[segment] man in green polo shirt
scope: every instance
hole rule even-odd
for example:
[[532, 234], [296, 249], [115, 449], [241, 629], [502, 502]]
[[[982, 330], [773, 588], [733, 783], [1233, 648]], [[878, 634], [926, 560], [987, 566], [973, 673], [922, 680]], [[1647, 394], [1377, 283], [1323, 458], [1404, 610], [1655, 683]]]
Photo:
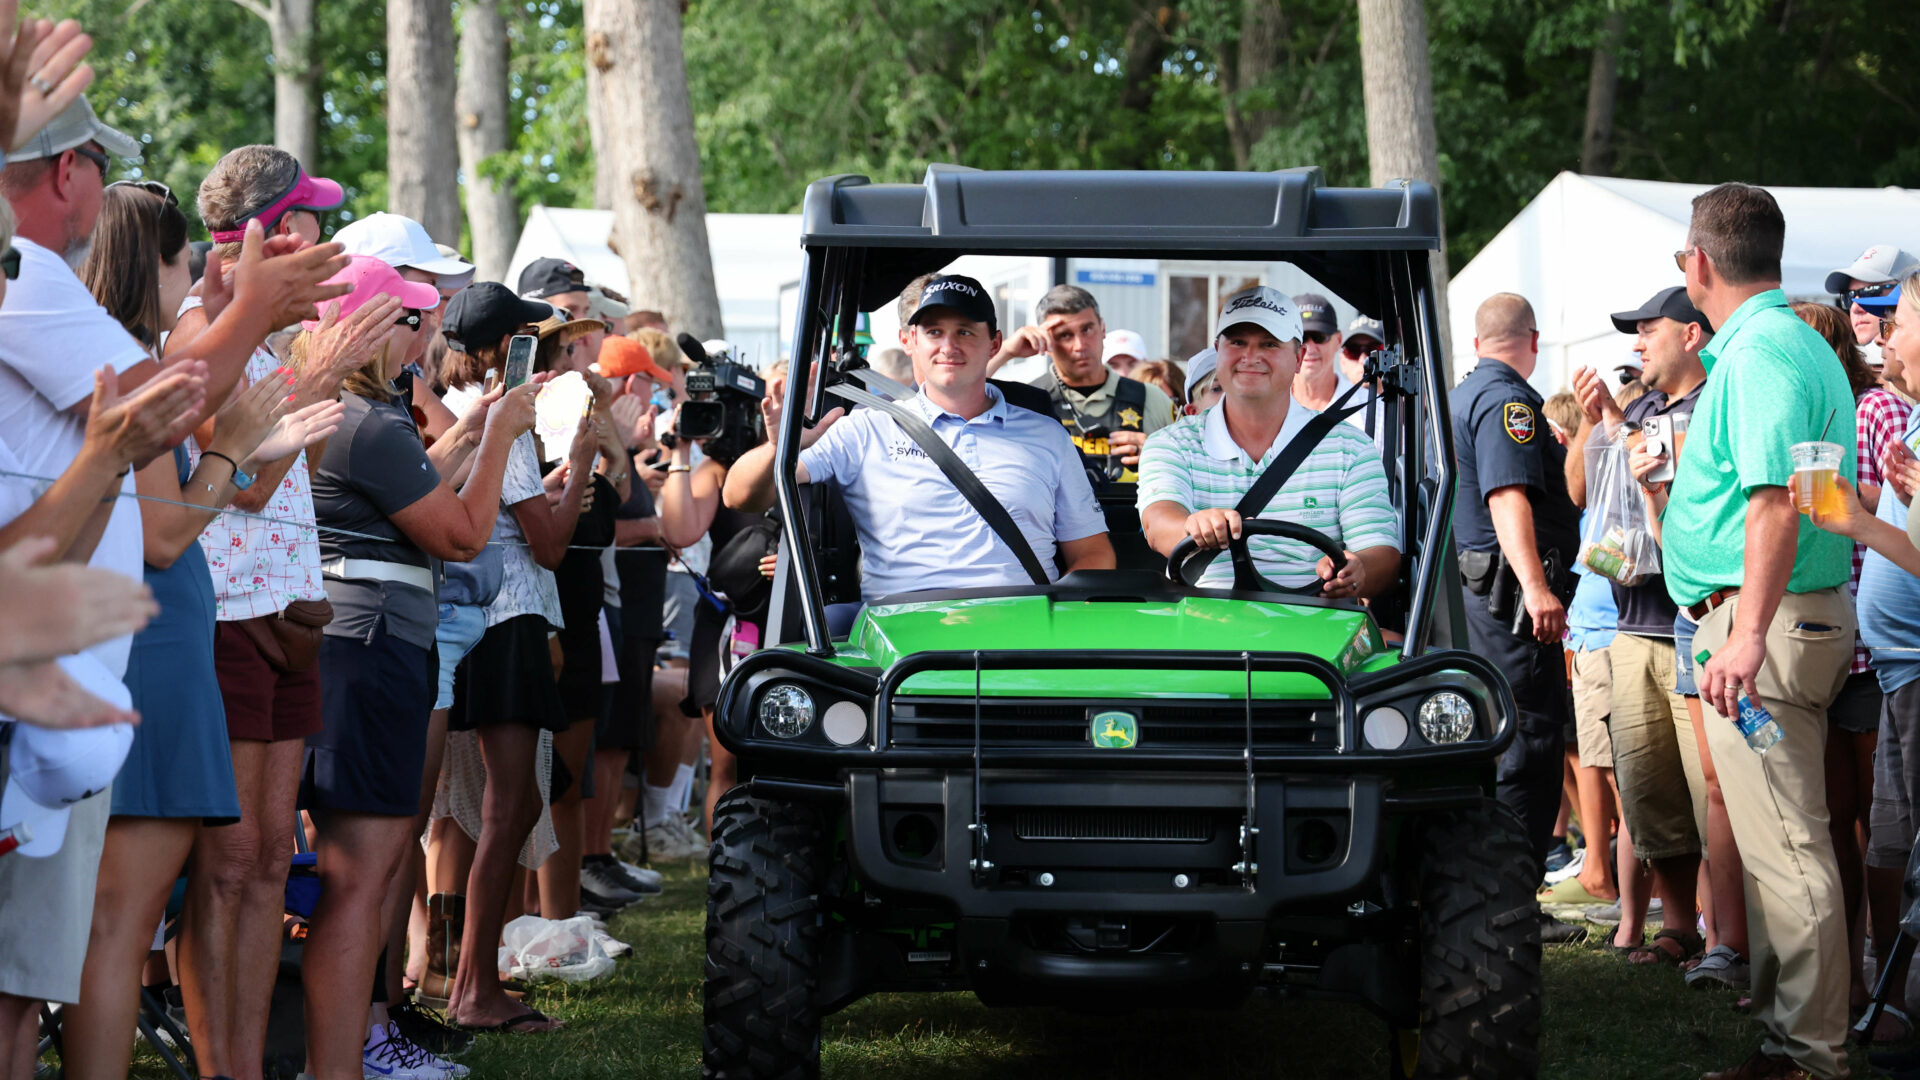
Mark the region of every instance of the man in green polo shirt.
[[[1678, 254], [1692, 302], [1716, 327], [1715, 339], [1700, 355], [1708, 374], [1684, 443], [1663, 522], [1665, 578], [1672, 600], [1698, 624], [1692, 651], [1712, 655], [1697, 671], [1707, 739], [1744, 865], [1752, 952], [1753, 1015], [1765, 1028], [1760, 1048], [1748, 1061], [1708, 1078], [1844, 1077], [1849, 977], [1847, 923], [1825, 801], [1826, 710], [1841, 689], [1851, 658], [1856, 621], [1849, 592], [1851, 541], [1819, 530], [1798, 512], [1787, 486], [1793, 471], [1790, 446], [1823, 439], [1842, 446], [1842, 473], [1853, 479], [1855, 431], [1847, 375], [1821, 336], [1791, 312], [1780, 286], [1785, 223], [1775, 200], [1762, 188], [1728, 182], [1695, 198], [1686, 249]], [[1742, 695], [1771, 712], [1785, 738], [1762, 755], [1750, 748], [1735, 723]]]

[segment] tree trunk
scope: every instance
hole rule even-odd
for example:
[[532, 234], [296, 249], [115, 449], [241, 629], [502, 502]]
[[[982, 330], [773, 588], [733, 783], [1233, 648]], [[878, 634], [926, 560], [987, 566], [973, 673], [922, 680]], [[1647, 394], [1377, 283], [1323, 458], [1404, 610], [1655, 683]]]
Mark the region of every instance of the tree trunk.
[[1262, 87], [1278, 62], [1280, 46], [1286, 35], [1286, 17], [1277, 0], [1247, 0], [1243, 11], [1237, 47], [1231, 53], [1229, 62], [1222, 65], [1226, 123], [1237, 170], [1246, 170], [1252, 167], [1252, 151], [1266, 131], [1277, 122], [1279, 114], [1270, 104], [1264, 107], [1250, 107], [1244, 98], [1248, 92]]
[[455, 68], [451, 0], [387, 0], [387, 34], [388, 210], [417, 220], [437, 242], [458, 244], [461, 231], [454, 96]]
[[616, 179], [613, 195], [615, 245], [628, 267], [631, 306], [662, 311], [671, 327], [705, 338], [723, 333], [706, 226], [706, 204], [685, 69], [678, 0], [585, 0], [583, 12], [589, 94], [600, 101], [602, 133], [594, 149]]
[[316, 0], [240, 0], [240, 5], [264, 19], [268, 25], [273, 58], [275, 94], [274, 144], [294, 155], [308, 172], [317, 170], [321, 69], [313, 44], [316, 28]]
[[[1358, 0], [1363, 83], [1371, 182], [1376, 187], [1396, 178], [1425, 180], [1440, 191], [1425, 0]], [[1444, 247], [1430, 259], [1442, 341], [1434, 343], [1441, 348], [1449, 341], [1450, 314], [1446, 302], [1448, 268]]]
[[483, 162], [510, 149], [508, 82], [509, 42], [499, 0], [467, 0], [463, 7], [456, 109], [460, 170], [465, 179], [466, 207], [477, 280], [504, 281], [516, 245], [520, 226], [516, 200], [508, 183], [483, 176]]
[[1610, 175], [1612, 167], [1612, 142], [1618, 85], [1618, 53], [1624, 32], [1624, 13], [1617, 9], [1607, 15], [1592, 55], [1580, 168], [1581, 173], [1591, 175]]

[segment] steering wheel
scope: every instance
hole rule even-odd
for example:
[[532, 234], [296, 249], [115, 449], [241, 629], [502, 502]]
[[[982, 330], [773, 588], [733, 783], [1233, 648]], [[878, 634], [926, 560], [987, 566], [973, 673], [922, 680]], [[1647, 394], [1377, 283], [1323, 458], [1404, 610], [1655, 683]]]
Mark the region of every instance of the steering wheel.
[[[1325, 583], [1318, 580], [1300, 587], [1285, 587], [1272, 582], [1259, 573], [1253, 565], [1247, 540], [1255, 536], [1284, 537], [1309, 544], [1330, 558], [1336, 574], [1345, 567], [1347, 560], [1344, 550], [1330, 537], [1318, 530], [1293, 522], [1261, 518], [1243, 518], [1240, 538], [1230, 539], [1227, 549], [1233, 564], [1235, 590], [1307, 595], [1320, 595]], [[1182, 538], [1168, 556], [1167, 578], [1176, 583], [1192, 586], [1219, 552], [1215, 549], [1200, 549], [1191, 536]]]

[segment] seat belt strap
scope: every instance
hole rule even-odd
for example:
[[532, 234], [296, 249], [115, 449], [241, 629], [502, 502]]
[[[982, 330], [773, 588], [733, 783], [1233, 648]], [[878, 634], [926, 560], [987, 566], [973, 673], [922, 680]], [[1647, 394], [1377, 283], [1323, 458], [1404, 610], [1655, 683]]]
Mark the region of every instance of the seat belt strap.
[[958, 455], [938, 436], [927, 422], [909, 408], [863, 389], [843, 384], [827, 387], [827, 393], [850, 403], [876, 408], [890, 416], [925, 452], [1001, 541], [1008, 547], [1036, 585], [1044, 586], [1051, 583], [1046, 571], [1010, 514]]
[[1366, 384], [1354, 384], [1337, 400], [1307, 423], [1281, 451], [1236, 506], [1235, 510], [1244, 518], [1258, 517], [1284, 484], [1298, 469], [1305, 459], [1333, 428], [1367, 405], [1370, 399], [1351, 405], [1347, 404]]

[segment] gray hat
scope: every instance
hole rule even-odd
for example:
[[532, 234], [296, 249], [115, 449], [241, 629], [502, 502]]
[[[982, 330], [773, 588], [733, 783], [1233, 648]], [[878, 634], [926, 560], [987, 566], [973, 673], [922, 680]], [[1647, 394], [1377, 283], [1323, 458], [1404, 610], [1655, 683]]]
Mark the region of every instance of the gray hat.
[[1346, 338], [1361, 337], [1367, 337], [1384, 344], [1386, 337], [1383, 324], [1380, 320], [1361, 315], [1356, 317], [1348, 326], [1345, 334]]
[[1920, 259], [1891, 244], [1877, 244], [1867, 249], [1851, 266], [1830, 272], [1824, 283], [1826, 292], [1839, 295], [1847, 291], [1851, 280], [1858, 280], [1870, 285], [1900, 281], [1920, 268]]
[[1218, 366], [1218, 353], [1216, 349], [1209, 347], [1198, 352], [1188, 360], [1185, 393], [1188, 400], [1192, 401], [1196, 390], [1205, 379], [1214, 374]]
[[142, 146], [136, 139], [100, 121], [83, 95], [74, 101], [22, 147], [7, 153], [7, 161], [22, 161], [52, 157], [91, 141], [98, 142], [109, 155], [118, 158], [135, 158], [142, 154]]

